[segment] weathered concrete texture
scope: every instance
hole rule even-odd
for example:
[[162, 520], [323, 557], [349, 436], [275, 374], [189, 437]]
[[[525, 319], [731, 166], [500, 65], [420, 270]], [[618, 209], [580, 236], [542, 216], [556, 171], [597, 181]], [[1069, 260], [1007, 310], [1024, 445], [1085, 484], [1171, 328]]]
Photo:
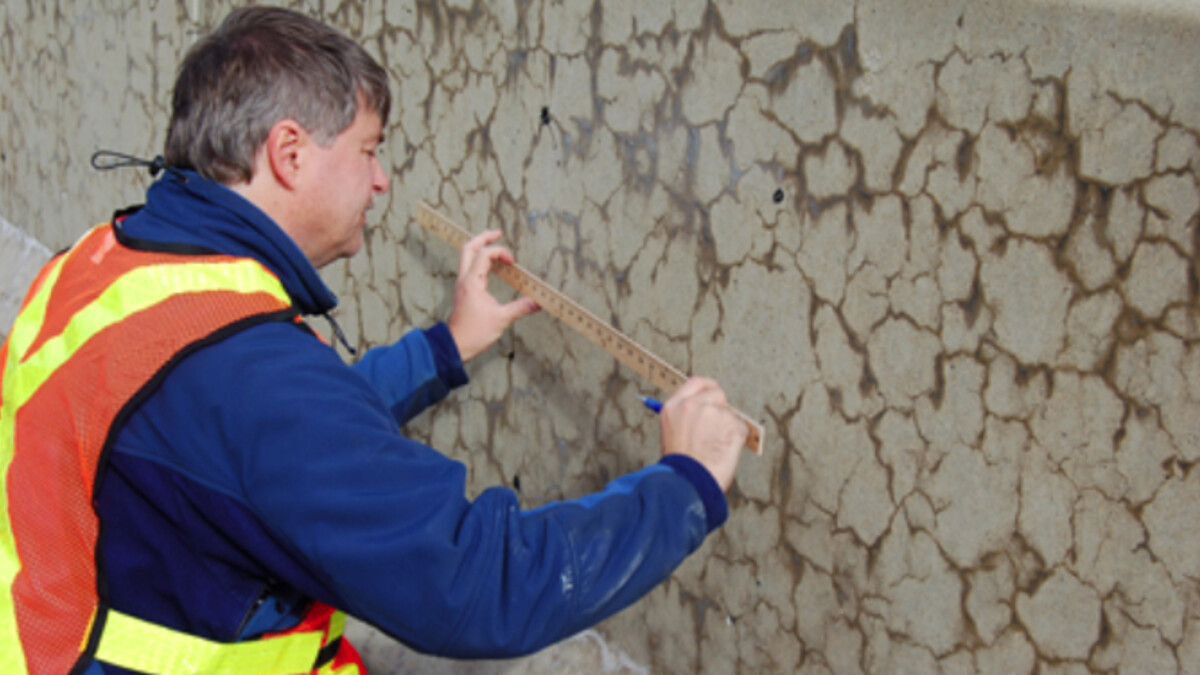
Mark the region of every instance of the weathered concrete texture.
[[[416, 229], [410, 218], [418, 200], [429, 200], [474, 230], [502, 226], [519, 260], [672, 362], [720, 378], [734, 403], [765, 421], [769, 443], [762, 459], [748, 457], [738, 476], [730, 522], [664, 586], [599, 629], [611, 645], [654, 672], [947, 673], [1200, 672], [1200, 414], [1200, 311], [1197, 266], [1200, 153], [1200, 12], [1192, 2], [978, 2], [877, 0], [792, 2], [458, 1], [319, 3], [324, 16], [365, 42], [396, 78], [396, 101], [386, 151], [394, 181], [360, 256], [327, 274], [344, 299], [338, 317], [362, 346], [381, 343], [448, 313], [456, 254]], [[225, 12], [224, 3], [168, 3], [103, 10], [86, 3], [59, 3], [58, 11], [7, 2], [0, 50], [10, 78], [0, 94], [8, 121], [0, 133], [0, 206], [55, 248], [115, 207], [138, 198], [142, 177], [90, 175], [82, 166], [98, 145], [149, 154], [161, 143], [170, 73], [187, 42]], [[512, 485], [527, 506], [580, 494], [655, 458], [658, 428], [632, 395], [646, 386], [582, 340], [541, 315], [523, 322], [471, 370], [474, 382], [407, 431], [469, 464], [473, 491], [497, 483]], [[418, 665], [376, 635], [372, 658], [418, 672], [448, 672], [444, 661]]]
[[0, 340], [7, 336], [10, 328], [17, 315], [26, 291], [34, 279], [39, 269], [50, 258], [50, 251], [43, 245], [23, 230], [13, 225], [0, 216]]

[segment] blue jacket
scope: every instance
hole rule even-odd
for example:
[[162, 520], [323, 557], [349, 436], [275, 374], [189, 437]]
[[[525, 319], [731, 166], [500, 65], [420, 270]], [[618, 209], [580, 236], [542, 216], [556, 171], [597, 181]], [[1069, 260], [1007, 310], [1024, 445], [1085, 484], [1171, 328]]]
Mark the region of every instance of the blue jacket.
[[[100, 551], [111, 607], [169, 627], [223, 642], [246, 639], [294, 625], [312, 597], [344, 610], [423, 652], [463, 658], [513, 656], [532, 652], [596, 623], [638, 599], [660, 582], [727, 517], [726, 499], [708, 472], [690, 458], [675, 455], [612, 482], [601, 492], [523, 512], [513, 491], [491, 487], [472, 502], [465, 497], [465, 466], [401, 435], [400, 425], [468, 380], [455, 345], [444, 324], [410, 332], [392, 346], [374, 348], [348, 368], [333, 350], [295, 325], [279, 322], [253, 326], [183, 358], [120, 426], [99, 486], [96, 506], [102, 522]], [[278, 275], [303, 314], [324, 314], [337, 302], [295, 243], [259, 209], [226, 187], [189, 172], [169, 172], [149, 189], [145, 206], [122, 221], [122, 233], [140, 246], [206, 250], [256, 258]]]

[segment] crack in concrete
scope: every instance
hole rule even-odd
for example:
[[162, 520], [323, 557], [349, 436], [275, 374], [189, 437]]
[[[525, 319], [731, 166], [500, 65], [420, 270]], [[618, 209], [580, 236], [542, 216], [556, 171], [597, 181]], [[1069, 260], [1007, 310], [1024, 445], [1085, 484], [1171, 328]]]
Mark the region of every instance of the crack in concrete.
[[[718, 377], [741, 408], [760, 411], [777, 446], [740, 470], [730, 523], [662, 589], [606, 625], [606, 631], [655, 671], [836, 672], [1108, 672], [1120, 667], [1184, 671], [1200, 658], [1199, 523], [1200, 425], [1193, 412], [1200, 397], [1200, 133], [1184, 87], [1143, 87], [1120, 68], [1175, 81], [1156, 50], [1179, 43], [1167, 25], [1146, 40], [1113, 38], [1109, 58], [1068, 26], [1103, 24], [1107, 15], [1025, 14], [1021, 25], [986, 2], [970, 6], [808, 3], [766, 18], [732, 2], [642, 4], [519, 0], [510, 6], [421, 0], [409, 3], [339, 3], [317, 11], [363, 41], [396, 78], [398, 106], [387, 131], [394, 191], [381, 205], [391, 221], [368, 229], [364, 256], [327, 275], [345, 300], [338, 315], [359, 348], [391, 341], [410, 325], [448, 314], [454, 264], [444, 250], [407, 230], [406, 205], [429, 199], [474, 229], [501, 226], [520, 260], [678, 365]], [[631, 394], [644, 385], [548, 321], [532, 318], [472, 370], [473, 386], [406, 430], [465, 461], [474, 485], [512, 484], [525, 506], [579, 494], [654, 459], [657, 430]], [[44, 117], [75, 129], [76, 98], [32, 82], [73, 82], [119, 116], [124, 148], [136, 150], [164, 114], [161, 90], [181, 46], [218, 14], [159, 4], [145, 17], [92, 12], [75, 24], [61, 8], [5, 7], [0, 49], [17, 89], [0, 93], [12, 121], [0, 138], [0, 195], [21, 221], [59, 210], [81, 168], [66, 140], [33, 133]], [[101, 29], [146, 21], [152, 47], [119, 49]], [[49, 224], [38, 234], [54, 248], [73, 240], [66, 224]], [[78, 40], [107, 64], [99, 80], [73, 46]], [[144, 178], [102, 187], [141, 190]]]

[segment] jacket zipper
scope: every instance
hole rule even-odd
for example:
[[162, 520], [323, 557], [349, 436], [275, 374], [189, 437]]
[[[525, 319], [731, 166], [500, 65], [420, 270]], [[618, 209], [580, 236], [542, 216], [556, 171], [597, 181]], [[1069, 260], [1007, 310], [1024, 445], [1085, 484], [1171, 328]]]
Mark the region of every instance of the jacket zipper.
[[241, 639], [243, 632], [253, 617], [270, 596], [274, 589], [274, 584], [273, 580], [268, 580], [263, 586], [252, 605], [244, 616], [237, 629], [234, 636], [235, 641]]

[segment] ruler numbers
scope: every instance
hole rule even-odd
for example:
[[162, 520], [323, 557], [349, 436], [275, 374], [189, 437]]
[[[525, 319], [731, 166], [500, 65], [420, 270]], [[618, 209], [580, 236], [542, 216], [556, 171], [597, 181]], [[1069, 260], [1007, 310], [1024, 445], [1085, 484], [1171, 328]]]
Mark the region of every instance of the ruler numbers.
[[[493, 268], [494, 273], [517, 291], [535, 300], [545, 311], [590, 340], [663, 391], [671, 393], [684, 383], [686, 375], [518, 264], [502, 264]], [[419, 224], [456, 248], [461, 248], [471, 236], [466, 230], [422, 201], [419, 207], [417, 218]], [[759, 423], [740, 411], [733, 411], [746, 423], [748, 430], [746, 446], [756, 453], [762, 453], [763, 428]]]

